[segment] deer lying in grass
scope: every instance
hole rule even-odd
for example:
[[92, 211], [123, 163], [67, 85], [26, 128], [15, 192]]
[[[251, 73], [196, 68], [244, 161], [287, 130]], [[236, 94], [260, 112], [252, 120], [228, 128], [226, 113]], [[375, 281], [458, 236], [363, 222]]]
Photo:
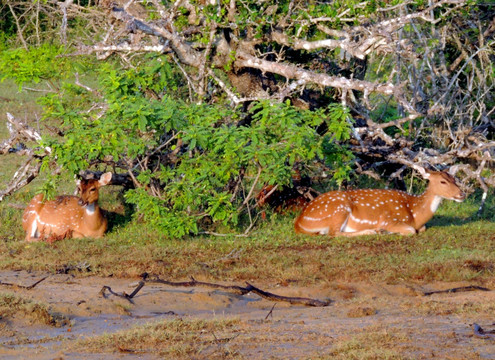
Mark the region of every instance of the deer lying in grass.
[[445, 172], [426, 172], [423, 168], [422, 175], [430, 181], [426, 191], [421, 195], [412, 195], [398, 190], [368, 189], [341, 191], [332, 191], [321, 195], [308, 204], [295, 222], [295, 231], [299, 233], [314, 234], [328, 234], [334, 236], [356, 236], [383, 232], [397, 233], [405, 235], [414, 234], [425, 230], [425, 224], [432, 218], [442, 199], [447, 199], [461, 202], [465, 199], [465, 195], [457, 185], [454, 177]]
[[78, 185], [80, 197], [66, 195], [57, 197], [53, 200], [43, 202], [43, 194], [36, 195], [31, 201], [25, 210], [23, 216], [23, 227], [26, 232], [26, 241], [35, 241], [46, 240], [50, 242], [59, 239], [70, 238], [93, 237], [95, 238], [102, 237], [107, 228], [107, 221], [98, 205], [99, 193], [99, 188], [110, 183], [113, 174], [109, 172], [102, 175], [99, 180], [91, 179], [88, 180], [84, 179], [78, 181]]

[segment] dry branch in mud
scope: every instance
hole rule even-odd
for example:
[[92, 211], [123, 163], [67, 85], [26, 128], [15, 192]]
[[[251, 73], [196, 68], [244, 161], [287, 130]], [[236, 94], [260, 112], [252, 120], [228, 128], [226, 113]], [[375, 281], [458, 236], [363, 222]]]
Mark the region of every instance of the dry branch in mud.
[[484, 287], [473, 285], [469, 285], [471, 286], [467, 286], [452, 288], [444, 290], [427, 291], [423, 292], [423, 296], [429, 296], [434, 294], [445, 293], [453, 293], [471, 291], [492, 291], [489, 289]]
[[157, 277], [150, 278], [148, 273], [142, 274], [143, 281], [140, 281], [138, 285], [131, 294], [121, 293], [114, 292], [109, 286], [103, 286], [100, 291], [100, 295], [106, 298], [107, 296], [107, 292], [112, 295], [125, 299], [132, 303], [133, 303], [132, 299], [142, 288], [145, 284], [145, 282], [162, 284], [174, 287], [204, 287], [233, 292], [237, 294], [244, 295], [251, 292], [256, 294], [265, 299], [272, 301], [287, 302], [291, 304], [318, 307], [324, 307], [330, 305], [331, 301], [329, 300], [322, 300], [300, 297], [290, 297], [277, 295], [260, 289], [248, 283], [246, 287], [243, 287], [234, 285], [232, 286], [198, 281], [191, 277], [191, 281], [179, 282], [174, 282], [166, 280], [163, 280]]
[[143, 280], [147, 282], [158, 283], [176, 287], [194, 287], [198, 286], [224, 290], [233, 292], [237, 294], [244, 295], [251, 292], [256, 294], [263, 298], [272, 301], [289, 302], [287, 303], [293, 304], [318, 307], [324, 307], [330, 305], [331, 301], [329, 300], [322, 300], [300, 297], [290, 297], [277, 295], [260, 289], [246, 282], [247, 286], [243, 287], [234, 285], [232, 286], [198, 281], [191, 277], [191, 280], [186, 282], [174, 282], [160, 279], [157, 277], [150, 278], [146, 272], [143, 276]]
[[32, 289], [45, 280], [50, 276], [46, 276], [36, 281], [30, 285], [23, 285], [12, 283], [11, 283], [0, 281], [0, 285], [4, 286], [8, 286], [30, 290]]
[[130, 295], [124, 292], [120, 293], [115, 292], [108, 286], [103, 286], [99, 293], [102, 297], [107, 298], [107, 292], [112, 295], [115, 296], [126, 299], [127, 300], [131, 303], [134, 304], [132, 298], [144, 287], [145, 283], [144, 281], [140, 281], [137, 286]]

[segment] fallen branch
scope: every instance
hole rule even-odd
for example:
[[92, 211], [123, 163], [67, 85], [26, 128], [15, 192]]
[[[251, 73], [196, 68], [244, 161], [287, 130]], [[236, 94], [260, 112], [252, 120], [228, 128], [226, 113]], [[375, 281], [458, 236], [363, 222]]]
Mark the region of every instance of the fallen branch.
[[34, 158], [30, 157], [23, 165], [21, 165], [15, 174], [4, 190], [0, 191], [0, 202], [7, 196], [13, 193], [28, 184], [38, 176], [41, 167], [41, 163], [35, 161], [35, 164], [31, 164]]
[[151, 352], [151, 350], [141, 349], [136, 349], [124, 348], [120, 346], [117, 346], [119, 352], [124, 353], [137, 354], [141, 354]]
[[475, 323], [473, 323], [473, 332], [475, 336], [484, 339], [491, 339], [495, 340], [495, 330], [486, 331], [479, 325]]
[[292, 304], [299, 304], [307, 306], [322, 307], [328, 306], [330, 304], [330, 300], [326, 300], [322, 301], [321, 300], [299, 297], [290, 297], [282, 296], [270, 293], [257, 288], [250, 284], [246, 282], [248, 290], [264, 298], [269, 300], [274, 301], [288, 302]]
[[49, 277], [49, 275], [38, 280], [32, 284], [27, 286], [11, 283], [4, 282], [0, 281], [0, 285], [6, 286], [10, 286], [25, 289], [30, 290]]
[[107, 298], [106, 292], [108, 291], [110, 294], [119, 297], [123, 298], [127, 300], [131, 303], [134, 304], [132, 300], [133, 297], [144, 287], [145, 283], [144, 281], [140, 281], [138, 285], [133, 291], [130, 295], [124, 292], [120, 293], [115, 292], [108, 286], [103, 286], [101, 290], [100, 291], [100, 295], [105, 298]]
[[4, 190], [0, 191], [0, 202], [5, 197], [13, 193], [28, 184], [38, 176], [41, 165], [41, 159], [52, 152], [51, 148], [46, 146], [42, 147], [44, 154], [39, 153], [35, 154], [35, 148], [27, 148], [22, 141], [31, 142], [35, 142], [39, 145], [42, 139], [40, 133], [21, 120], [16, 118], [11, 114], [7, 112], [7, 125], [10, 135], [9, 139], [0, 143], [0, 154], [7, 154], [11, 152], [15, 152], [19, 155], [28, 155], [28, 159], [20, 166]]
[[443, 290], [439, 290], [427, 292], [423, 292], [423, 296], [429, 296], [433, 294], [442, 293], [453, 293], [469, 291], [477, 291], [475, 290], [484, 291], [491, 291], [490, 289], [479, 286], [473, 285], [469, 285], [471, 286], [467, 286], [454, 288]]
[[204, 344], [212, 344], [210, 343], [219, 344], [225, 344], [235, 339], [239, 336], [239, 334], [235, 334], [234, 336], [227, 338], [217, 338], [213, 332], [212, 334], [214, 338], [215, 339], [211, 340], [202, 342]]
[[174, 287], [194, 287], [199, 286], [230, 291], [235, 293], [241, 295], [247, 294], [249, 292], [246, 288], [238, 286], [231, 286], [204, 282], [198, 281], [191, 277], [191, 281], [181, 282], [175, 282], [159, 279], [157, 276], [152, 279], [149, 278], [149, 274], [145, 273], [142, 275], [143, 281], [147, 282], [158, 283]]
[[217, 289], [232, 291], [238, 294], [243, 295], [252, 292], [268, 300], [275, 301], [288, 302], [291, 304], [299, 304], [307, 306], [322, 307], [330, 305], [331, 301], [329, 300], [321, 300], [299, 297], [290, 297], [277, 295], [260, 289], [246, 282], [247, 286], [246, 287], [225, 285], [198, 281], [191, 277], [191, 281], [181, 282], [173, 282], [160, 279], [157, 276], [150, 280], [149, 274], [145, 273], [142, 275], [143, 281], [150, 282], [159, 283], [175, 287], [191, 287], [200, 286]]

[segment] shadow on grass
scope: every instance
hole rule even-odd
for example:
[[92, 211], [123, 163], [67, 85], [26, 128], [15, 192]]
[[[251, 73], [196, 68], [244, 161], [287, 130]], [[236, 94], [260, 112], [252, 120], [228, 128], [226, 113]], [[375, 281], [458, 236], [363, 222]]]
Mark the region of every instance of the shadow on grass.
[[461, 217], [457, 216], [441, 215], [437, 215], [432, 218], [428, 223], [429, 227], [435, 226], [439, 227], [458, 226], [474, 223], [481, 221], [491, 221], [491, 222], [495, 221], [492, 211], [491, 213], [486, 211], [479, 215], [476, 212], [470, 216], [465, 216]]
[[126, 226], [132, 220], [132, 216], [135, 210], [130, 206], [123, 205], [124, 211], [120, 212], [115, 211], [105, 210], [105, 216], [108, 221], [108, 227], [107, 232], [111, 232], [118, 228]]
[[455, 226], [459, 226], [475, 222], [481, 219], [475, 215], [468, 217], [461, 217], [438, 215], [431, 219], [428, 223], [427, 227], [442, 227]]

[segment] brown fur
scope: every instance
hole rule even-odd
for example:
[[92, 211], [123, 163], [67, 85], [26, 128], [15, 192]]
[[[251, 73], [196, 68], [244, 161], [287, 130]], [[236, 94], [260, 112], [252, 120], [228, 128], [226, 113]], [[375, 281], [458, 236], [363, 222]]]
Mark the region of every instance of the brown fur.
[[25, 210], [23, 216], [23, 227], [26, 232], [26, 241], [33, 241], [46, 240], [50, 242], [67, 238], [78, 237], [102, 237], [107, 228], [107, 221], [98, 205], [99, 193], [99, 188], [107, 184], [111, 181], [112, 173], [106, 173], [101, 176], [100, 180], [81, 180], [78, 184], [80, 193], [80, 197], [66, 195], [60, 196], [50, 201], [44, 201], [43, 195], [39, 194], [34, 197]]
[[296, 220], [294, 227], [296, 232], [310, 234], [324, 234], [346, 236], [353, 236], [378, 233], [382, 231], [407, 235], [424, 231], [426, 222], [430, 220], [443, 198], [459, 201], [464, 201], [465, 195], [456, 184], [454, 177], [444, 172], [430, 172], [428, 176], [430, 183], [424, 194], [417, 196], [394, 190], [371, 189], [342, 191], [332, 191], [321, 195], [311, 202], [307, 206]]

